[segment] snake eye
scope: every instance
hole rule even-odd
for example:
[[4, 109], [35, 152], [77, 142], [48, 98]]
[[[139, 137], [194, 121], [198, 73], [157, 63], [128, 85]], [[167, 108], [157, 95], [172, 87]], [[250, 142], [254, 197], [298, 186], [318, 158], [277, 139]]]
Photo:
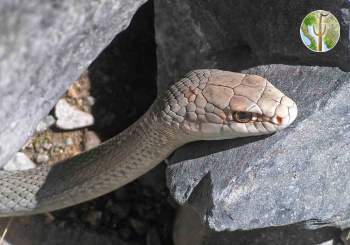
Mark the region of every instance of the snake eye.
[[237, 122], [244, 123], [250, 122], [252, 119], [253, 114], [250, 112], [235, 112], [233, 115], [234, 118]]

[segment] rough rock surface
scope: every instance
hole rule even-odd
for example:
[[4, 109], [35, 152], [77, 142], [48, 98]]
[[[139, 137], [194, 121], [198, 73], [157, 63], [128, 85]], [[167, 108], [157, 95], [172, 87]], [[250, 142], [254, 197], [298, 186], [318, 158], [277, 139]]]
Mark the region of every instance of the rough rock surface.
[[84, 1], [73, 2], [68, 0], [60, 1], [44, 1], [38, 0], [24, 1], [3, 0], [0, 4], [0, 104], [0, 142], [7, 142], [0, 145], [0, 165], [4, 164], [24, 143], [32, 133], [39, 122], [50, 110], [72, 81], [76, 79], [116, 35], [127, 27], [135, 11], [145, 0], [124, 1], [120, 0]]
[[[292, 1], [284, 0], [277, 1], [273, 0], [260, 1], [248, 0], [237, 1], [223, 0], [204, 1], [200, 0], [155, 0], [155, 12], [158, 65], [158, 84], [161, 91], [170, 83], [190, 70], [197, 68], [219, 68], [229, 70], [236, 70], [245, 69], [258, 64], [282, 63], [295, 64], [337, 66], [345, 70], [350, 70], [349, 47], [350, 1], [340, 0], [329, 1], [307, 0], [296, 0]], [[305, 47], [300, 39], [299, 32], [300, 25], [304, 17], [310, 12], [317, 9], [323, 9], [332, 12], [337, 18], [341, 26], [341, 36], [337, 45], [332, 51], [324, 53], [313, 53]]]
[[[348, 209], [350, 202], [349, 161], [349, 120], [350, 75], [342, 71], [348, 71], [350, 67], [349, 56], [350, 45], [349, 41], [350, 1], [329, 1], [271, 1], [213, 1], [187, 0], [165, 1], [155, 0], [155, 12], [159, 91], [164, 90], [168, 84], [174, 82], [190, 70], [201, 68], [216, 68], [225, 70], [240, 71], [246, 69], [250, 72], [264, 76], [297, 102], [299, 109], [299, 116], [293, 126], [288, 129], [269, 137], [265, 137], [217, 142], [201, 142], [188, 145], [177, 151], [169, 160], [167, 179], [172, 196], [183, 206], [180, 213], [190, 214], [195, 213], [197, 218], [189, 218], [179, 222], [182, 231], [196, 227], [201, 235], [199, 240], [204, 237], [203, 243], [180, 243], [175, 239], [176, 244], [216, 244], [214, 237], [219, 235], [228, 245], [236, 241], [225, 230], [250, 229], [291, 224], [309, 220], [309, 227], [319, 227], [325, 224], [347, 226], [346, 221], [350, 216]], [[299, 27], [306, 14], [316, 9], [323, 9], [332, 12], [338, 19], [341, 26], [341, 37], [336, 47], [327, 53], [312, 53], [302, 43], [299, 36]], [[273, 232], [273, 228], [268, 228], [259, 238], [262, 245], [267, 233]], [[271, 241], [267, 237], [266, 244], [288, 244], [279, 240]], [[179, 238], [186, 238], [186, 232], [182, 233], [175, 229], [175, 234], [184, 234]], [[296, 66], [272, 65], [267, 64], [283, 64]], [[299, 65], [315, 65], [309, 67]], [[187, 237], [195, 237], [187, 233]]]
[[257, 74], [265, 77], [283, 91], [297, 103], [299, 111], [298, 117], [291, 127], [268, 137], [257, 137], [226, 141], [193, 143], [178, 150], [169, 161], [167, 173], [169, 189], [176, 200], [199, 214], [200, 220], [216, 231], [260, 228], [274, 226], [279, 226], [306, 221], [309, 227], [316, 228], [328, 225], [345, 227], [349, 225], [350, 181], [349, 176], [350, 168], [349, 164], [350, 156], [349, 148], [350, 142], [350, 104], [348, 103], [350, 95], [350, 73], [341, 72], [338, 68], [274, 65], [251, 68], [242, 72]]

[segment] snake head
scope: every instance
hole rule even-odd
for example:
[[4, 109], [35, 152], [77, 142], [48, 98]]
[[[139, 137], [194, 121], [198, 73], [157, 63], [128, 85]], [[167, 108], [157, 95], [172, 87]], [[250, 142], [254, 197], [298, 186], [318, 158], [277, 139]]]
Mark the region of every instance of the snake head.
[[270, 134], [287, 127], [294, 121], [297, 115], [297, 107], [294, 101], [286, 96], [265, 79], [259, 76], [216, 70], [196, 70], [186, 75], [184, 78], [172, 86], [167, 93], [165, 106], [163, 116], [169, 121], [174, 124], [193, 140], [206, 140], [227, 139], [257, 135]]

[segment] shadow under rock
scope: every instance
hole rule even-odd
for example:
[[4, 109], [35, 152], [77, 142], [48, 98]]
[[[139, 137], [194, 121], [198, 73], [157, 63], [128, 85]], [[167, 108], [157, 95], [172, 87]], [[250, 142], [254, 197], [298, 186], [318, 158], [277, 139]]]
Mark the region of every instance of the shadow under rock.
[[254, 142], [261, 141], [271, 136], [272, 135], [263, 135], [261, 136], [253, 136], [249, 137], [232, 139], [212, 141], [200, 141], [189, 143], [183, 146], [176, 150], [176, 154], [171, 155], [171, 161], [167, 162], [171, 165], [188, 160], [202, 157], [216, 153], [225, 151], [231, 149], [237, 148]]
[[[213, 242], [214, 241], [221, 241], [224, 237], [226, 240], [229, 236], [231, 241], [235, 241], [234, 245], [282, 245], [309, 245], [313, 244], [314, 245], [323, 243], [333, 239], [336, 245], [341, 233], [340, 229], [332, 228], [323, 228], [315, 230], [306, 230], [303, 223], [296, 223], [298, 224], [289, 225], [278, 227], [273, 227], [248, 231], [243, 231], [227, 232], [229, 231], [215, 233], [211, 233], [209, 240]], [[222, 244], [224, 245], [227, 243], [223, 242]]]
[[95, 99], [95, 103], [92, 108], [92, 113], [95, 119], [94, 125], [92, 129], [104, 140], [110, 138], [129, 126], [141, 116], [150, 106], [155, 99], [157, 94], [156, 74], [157, 70], [156, 57], [156, 46], [154, 38], [154, 20], [153, 1], [149, 1], [141, 7], [134, 15], [128, 28], [116, 36], [110, 44], [97, 58], [90, 66], [88, 70], [88, 75], [91, 82], [91, 94]]

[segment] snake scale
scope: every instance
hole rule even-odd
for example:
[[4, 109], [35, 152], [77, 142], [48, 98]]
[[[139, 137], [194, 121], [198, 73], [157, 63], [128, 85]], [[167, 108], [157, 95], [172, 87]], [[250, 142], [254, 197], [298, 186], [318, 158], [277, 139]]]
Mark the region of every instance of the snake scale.
[[96, 148], [51, 166], [42, 166], [32, 169], [21, 171], [0, 171], [0, 216], [7, 216], [28, 215], [56, 210], [86, 201], [112, 191], [128, 183], [147, 172], [163, 160], [177, 148], [189, 142], [200, 140], [213, 140], [228, 139], [255, 135], [270, 134], [287, 127], [293, 122], [297, 115], [297, 108], [295, 103], [265, 79], [259, 76], [216, 70], [205, 69], [192, 71], [157, 98], [146, 113], [138, 120], [125, 130]]

